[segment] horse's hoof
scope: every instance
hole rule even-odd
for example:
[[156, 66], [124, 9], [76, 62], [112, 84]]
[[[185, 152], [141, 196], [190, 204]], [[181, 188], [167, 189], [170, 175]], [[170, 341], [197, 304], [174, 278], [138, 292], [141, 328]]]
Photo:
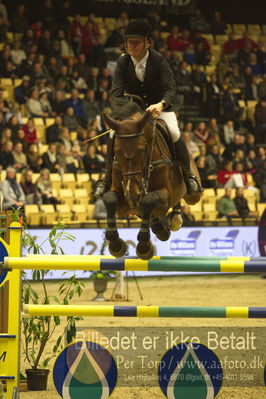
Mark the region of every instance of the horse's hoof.
[[120, 237], [118, 240], [109, 242], [109, 251], [111, 255], [117, 258], [123, 257], [126, 253], [128, 249], [127, 245]]
[[181, 215], [181, 213], [171, 213], [169, 216], [169, 226], [171, 231], [177, 231], [182, 227], [183, 223], [183, 219]]
[[136, 253], [139, 258], [143, 260], [148, 260], [154, 256], [154, 248], [151, 242], [149, 241], [147, 242], [138, 244], [136, 249]]
[[170, 234], [170, 229], [166, 226], [163, 225], [159, 223], [158, 223], [156, 224], [155, 224], [151, 227], [152, 231], [160, 241], [166, 241], [169, 239], [171, 232]]

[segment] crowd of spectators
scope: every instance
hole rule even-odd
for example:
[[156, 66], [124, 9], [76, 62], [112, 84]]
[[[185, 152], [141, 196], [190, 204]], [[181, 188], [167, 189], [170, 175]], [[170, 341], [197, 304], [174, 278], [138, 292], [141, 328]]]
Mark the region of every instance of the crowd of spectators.
[[[114, 62], [124, 48], [123, 34], [130, 17], [123, 11], [111, 30], [102, 28], [93, 14], [88, 15], [85, 21], [80, 15], [70, 16], [70, 4], [68, 0], [63, 1], [59, 14], [55, 14], [53, 0], [44, 0], [41, 20], [31, 21], [27, 18], [25, 5], [21, 2], [12, 16], [8, 14], [4, 5], [0, 3], [0, 75], [2, 79], [20, 79], [20, 83], [14, 86], [12, 96], [6, 96], [6, 88], [0, 86], [0, 169], [9, 171], [7, 179], [19, 203], [25, 201], [40, 201], [52, 203], [56, 201], [45, 187], [48, 173], [82, 172], [91, 173], [105, 173], [106, 135], [85, 145], [84, 141], [107, 129], [101, 115], [102, 111], [110, 108], [109, 100]], [[184, 99], [184, 107], [199, 106], [201, 121], [193, 124], [189, 121], [180, 121], [184, 138], [197, 164], [204, 188], [230, 187], [247, 187], [252, 180], [261, 192], [261, 201], [266, 201], [266, 157], [264, 148], [266, 128], [266, 63], [264, 43], [259, 37], [257, 41], [250, 37], [248, 31], [244, 31], [241, 37], [235, 38], [233, 31], [228, 33], [228, 38], [221, 46], [222, 50], [215, 65], [212, 45], [204, 35], [225, 35], [228, 27], [217, 10], [211, 21], [207, 21], [200, 9], [196, 9], [185, 27], [181, 29], [176, 25], [167, 28], [170, 34], [163, 34], [159, 15], [153, 11], [146, 16], [153, 29], [151, 46], [164, 54], [173, 71], [177, 86], [177, 91]], [[245, 119], [244, 108], [238, 104], [251, 100], [257, 101], [254, 120]], [[40, 139], [34, 118], [53, 118], [54, 122], [45, 128], [45, 138]], [[26, 198], [21, 198], [14, 182], [16, 171], [25, 173], [22, 188]], [[32, 172], [41, 173], [37, 191], [30, 187], [30, 176]], [[49, 147], [42, 153], [41, 141]], [[208, 73], [208, 66], [213, 66], [213, 73]], [[1, 191], [5, 189], [6, 182], [1, 184]], [[8, 36], [10, 31], [14, 37], [12, 41]], [[27, 123], [22, 122], [27, 115]]]

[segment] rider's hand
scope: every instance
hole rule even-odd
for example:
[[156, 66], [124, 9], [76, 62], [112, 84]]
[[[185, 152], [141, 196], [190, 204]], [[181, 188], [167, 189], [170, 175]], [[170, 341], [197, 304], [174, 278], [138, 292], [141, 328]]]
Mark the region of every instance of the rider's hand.
[[158, 103], [150, 105], [146, 110], [147, 111], [149, 111], [154, 119], [158, 117], [159, 117], [159, 116], [163, 109], [163, 104], [162, 102], [158, 102]]

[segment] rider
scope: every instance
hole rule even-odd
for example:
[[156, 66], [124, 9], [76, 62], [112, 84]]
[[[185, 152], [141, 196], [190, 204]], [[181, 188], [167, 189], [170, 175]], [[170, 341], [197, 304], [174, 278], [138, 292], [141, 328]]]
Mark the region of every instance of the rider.
[[[165, 121], [171, 134], [177, 158], [182, 164], [184, 172], [184, 177], [188, 193], [191, 194], [201, 191], [201, 188], [195, 177], [190, 170], [190, 159], [188, 150], [179, 130], [177, 119], [174, 111], [178, 108], [176, 103], [177, 99], [176, 86], [172, 71], [168, 63], [163, 55], [150, 48], [151, 27], [148, 23], [142, 20], [134, 20], [128, 24], [125, 30], [125, 43], [127, 52], [121, 55], [118, 59], [114, 74], [113, 83], [110, 99], [112, 109], [114, 109], [116, 104], [121, 105], [121, 101], [125, 93], [136, 95], [142, 98], [146, 106], [146, 110], [150, 112], [153, 118], [159, 118]], [[104, 193], [110, 189], [111, 181], [112, 160], [113, 156], [112, 151], [112, 143], [109, 142], [109, 158], [107, 155], [107, 172], [104, 181], [99, 181], [96, 186], [95, 193], [96, 198], [101, 197]]]

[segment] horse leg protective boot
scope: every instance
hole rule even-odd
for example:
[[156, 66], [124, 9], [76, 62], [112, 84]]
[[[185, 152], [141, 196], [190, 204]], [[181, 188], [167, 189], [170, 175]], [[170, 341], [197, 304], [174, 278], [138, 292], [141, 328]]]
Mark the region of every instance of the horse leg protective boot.
[[113, 141], [114, 141], [110, 136], [107, 145], [106, 167], [106, 172], [104, 180], [101, 179], [96, 182], [95, 187], [94, 195], [95, 199], [97, 199], [102, 198], [103, 194], [108, 191], [110, 190], [112, 179], [112, 172], [113, 152]]
[[177, 160], [180, 161], [183, 167], [182, 169], [183, 171], [184, 179], [187, 189], [188, 194], [190, 195], [196, 192], [198, 192], [202, 191], [202, 189], [194, 174], [191, 172], [190, 165], [190, 158], [187, 146], [182, 137], [180, 137], [174, 144], [175, 151]]

